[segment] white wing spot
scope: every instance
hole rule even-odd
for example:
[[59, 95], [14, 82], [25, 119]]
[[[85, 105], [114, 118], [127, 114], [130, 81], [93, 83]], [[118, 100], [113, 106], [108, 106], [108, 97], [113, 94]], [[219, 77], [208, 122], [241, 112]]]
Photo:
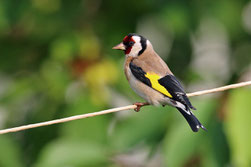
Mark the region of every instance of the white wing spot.
[[181, 103], [176, 101], [177, 105], [175, 106], [178, 107], [182, 109], [189, 115], [191, 115], [191, 113], [188, 109], [187, 111], [185, 105], [184, 105]]

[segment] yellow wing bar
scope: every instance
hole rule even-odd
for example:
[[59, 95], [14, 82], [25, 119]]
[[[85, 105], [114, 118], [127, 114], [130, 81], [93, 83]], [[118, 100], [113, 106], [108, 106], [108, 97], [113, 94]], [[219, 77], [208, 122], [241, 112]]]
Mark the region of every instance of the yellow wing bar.
[[158, 81], [160, 78], [160, 76], [154, 73], [146, 73], [145, 76], [146, 77], [150, 80], [152, 87], [153, 88], [163, 94], [171, 98], [172, 98], [172, 95], [168, 92], [164, 86], [160, 85]]

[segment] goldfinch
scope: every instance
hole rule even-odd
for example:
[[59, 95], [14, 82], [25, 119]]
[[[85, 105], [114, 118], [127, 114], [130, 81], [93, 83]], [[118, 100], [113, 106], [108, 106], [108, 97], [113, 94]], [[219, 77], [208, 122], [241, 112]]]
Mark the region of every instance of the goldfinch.
[[169, 105], [177, 108], [184, 117], [190, 126], [193, 131], [196, 132], [201, 128], [205, 130], [206, 129], [195, 116], [192, 112], [191, 109], [195, 110], [188, 98], [185, 92], [183, 87], [170, 70], [166, 64], [161, 58], [154, 50], [152, 45], [149, 40], [140, 35], [131, 33], [124, 37], [123, 42], [122, 42], [111, 49], [123, 50], [126, 58], [124, 66], [124, 71], [127, 79], [131, 87], [137, 94], [147, 101], [143, 103], [134, 103], [138, 106], [134, 111], [139, 111], [141, 106], [148, 105], [156, 105], [154, 106], [163, 105], [161, 106]]

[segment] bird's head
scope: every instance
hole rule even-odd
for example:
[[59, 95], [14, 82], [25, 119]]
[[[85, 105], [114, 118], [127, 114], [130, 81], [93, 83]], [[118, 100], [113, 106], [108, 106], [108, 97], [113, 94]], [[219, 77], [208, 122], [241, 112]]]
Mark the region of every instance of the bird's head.
[[149, 46], [150, 44], [150, 42], [145, 38], [143, 36], [132, 33], [131, 33], [124, 37], [123, 42], [122, 42], [111, 49], [123, 50], [127, 56], [136, 57], [140, 55], [146, 50], [148, 44]]

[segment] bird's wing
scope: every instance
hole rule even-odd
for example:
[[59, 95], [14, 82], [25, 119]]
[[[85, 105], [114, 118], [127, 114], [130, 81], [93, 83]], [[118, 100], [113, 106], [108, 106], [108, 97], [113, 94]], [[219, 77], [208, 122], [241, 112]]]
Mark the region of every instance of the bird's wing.
[[133, 75], [140, 81], [159, 92], [173, 100], [180, 102], [186, 106], [192, 109], [195, 109], [191, 104], [184, 90], [184, 89], [180, 83], [176, 78], [174, 75], [168, 74], [163, 77], [156, 73], [151, 71], [152, 72], [147, 72], [145, 71], [140, 67], [131, 62], [129, 65], [129, 67]]

